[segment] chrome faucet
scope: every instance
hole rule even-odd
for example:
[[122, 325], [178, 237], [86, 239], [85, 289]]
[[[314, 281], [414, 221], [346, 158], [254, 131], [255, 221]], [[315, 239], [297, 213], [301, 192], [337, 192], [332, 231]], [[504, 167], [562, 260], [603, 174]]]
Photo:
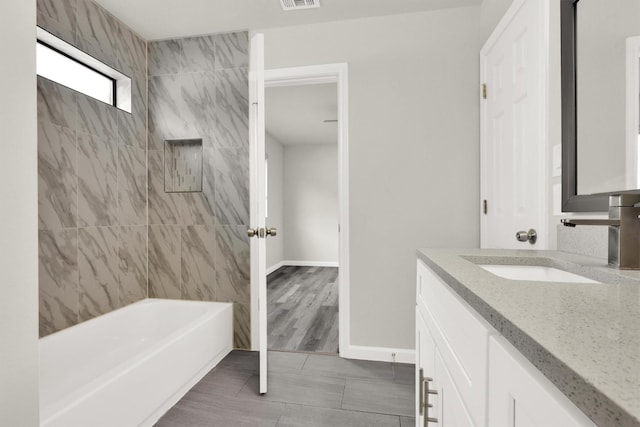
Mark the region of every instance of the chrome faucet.
[[574, 227], [578, 225], [608, 225], [608, 262], [609, 266], [621, 269], [640, 269], [640, 194], [621, 194], [609, 196], [609, 219], [575, 219], [569, 218], [560, 220], [565, 226]]

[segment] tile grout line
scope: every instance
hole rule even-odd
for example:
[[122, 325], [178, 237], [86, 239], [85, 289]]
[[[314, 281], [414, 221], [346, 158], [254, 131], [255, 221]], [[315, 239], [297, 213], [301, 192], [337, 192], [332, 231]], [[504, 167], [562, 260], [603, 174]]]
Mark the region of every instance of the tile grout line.
[[310, 354], [307, 354], [303, 363], [300, 369], [301, 372], [304, 371], [306, 365], [309, 359]]
[[80, 146], [79, 142], [78, 117], [79, 116], [77, 95], [76, 94], [74, 103], [75, 115], [75, 122], [74, 127], [76, 147], [76, 157], [75, 161], [76, 173], [76, 216], [75, 220], [76, 238], [76, 274], [77, 278], [76, 291], [76, 300], [77, 304], [76, 317], [76, 324], [81, 323], [80, 318], [80, 294], [81, 290], [80, 277], [80, 229], [79, 206], [79, 192], [80, 194], [79, 179], [80, 172], [79, 169], [79, 152]]
[[146, 198], [145, 203], [146, 225], [146, 291], [145, 298], [149, 299], [149, 227], [150, 223], [149, 218], [149, 119], [149, 49], [149, 42], [144, 39], [145, 53], [145, 73], [144, 77], [145, 81], [145, 113], [144, 117], [145, 127], [145, 182]]
[[344, 378], [345, 383], [343, 389], [342, 395], [341, 398], [340, 407], [343, 411], [344, 409], [344, 397], [346, 392], [347, 384], [347, 377]]
[[281, 413], [278, 417], [274, 426], [274, 427], [278, 427], [283, 416], [287, 409], [288, 403], [284, 403], [283, 405], [283, 409]]
[[247, 385], [249, 381], [254, 375], [252, 374], [247, 377], [240, 388], [239, 389], [233, 396], [235, 398], [239, 396], [242, 391]]
[[340, 411], [349, 413], [366, 414], [385, 416], [394, 418], [398, 418], [399, 423], [400, 422], [400, 418], [404, 417], [409, 418], [414, 418], [413, 415], [400, 415], [393, 413], [389, 413], [368, 411], [351, 409], [337, 408], [326, 407], [307, 404], [300, 403], [286, 402], [273, 402], [276, 403], [282, 403], [286, 406], [297, 406], [311, 408], [322, 409], [336, 411]]

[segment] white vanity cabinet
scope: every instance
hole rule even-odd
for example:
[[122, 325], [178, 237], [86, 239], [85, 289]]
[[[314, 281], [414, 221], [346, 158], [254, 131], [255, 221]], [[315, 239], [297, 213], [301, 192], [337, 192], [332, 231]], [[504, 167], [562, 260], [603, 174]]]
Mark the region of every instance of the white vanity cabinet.
[[[416, 426], [472, 427], [555, 427], [591, 427], [595, 425], [559, 391], [485, 320], [419, 259], [417, 270], [416, 345]], [[424, 419], [427, 411], [431, 421]]]

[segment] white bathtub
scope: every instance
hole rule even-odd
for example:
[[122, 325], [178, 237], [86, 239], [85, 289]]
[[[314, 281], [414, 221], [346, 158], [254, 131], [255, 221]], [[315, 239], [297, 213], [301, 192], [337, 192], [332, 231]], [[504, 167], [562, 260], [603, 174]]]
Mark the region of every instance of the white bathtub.
[[94, 426], [119, 427], [152, 425], [213, 367], [231, 351], [233, 338], [232, 303], [223, 303], [147, 299], [40, 339], [40, 412], [41, 426], [80, 427]]

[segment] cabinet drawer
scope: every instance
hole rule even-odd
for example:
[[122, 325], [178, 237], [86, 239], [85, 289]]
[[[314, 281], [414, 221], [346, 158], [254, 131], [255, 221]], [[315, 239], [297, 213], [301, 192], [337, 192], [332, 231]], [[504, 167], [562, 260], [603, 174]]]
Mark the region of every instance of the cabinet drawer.
[[452, 379], [476, 425], [486, 425], [486, 404], [489, 336], [498, 333], [422, 262], [418, 260], [418, 287], [417, 291], [418, 309], [422, 314], [450, 373]]

